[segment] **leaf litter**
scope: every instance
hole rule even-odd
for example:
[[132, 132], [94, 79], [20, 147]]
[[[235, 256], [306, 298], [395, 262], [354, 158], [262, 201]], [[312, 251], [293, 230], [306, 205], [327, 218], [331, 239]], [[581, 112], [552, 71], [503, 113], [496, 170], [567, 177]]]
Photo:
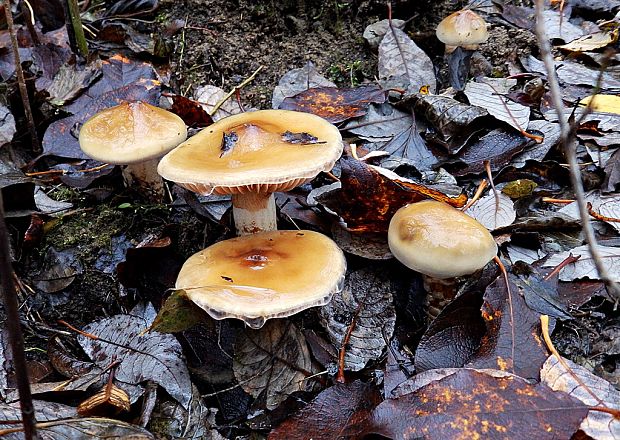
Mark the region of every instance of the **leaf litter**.
[[[37, 296], [25, 302], [28, 320], [51, 316], [41, 304], [51, 304], [98, 339], [77, 338], [91, 362], [57, 348], [47, 351], [56, 372], [71, 379], [32, 384], [37, 398], [58, 399], [80, 393], [80, 402], [96, 398], [115, 361], [114, 384], [127, 392], [132, 411], [144, 402], [139, 424], [169, 438], [228, 438], [260, 432], [274, 438], [301, 438], [299, 432], [310, 432], [314, 438], [359, 437], [373, 432], [392, 437], [413, 432], [432, 438], [485, 433], [485, 425], [506, 428], [509, 438], [556, 436], [568, 438], [579, 429], [596, 439], [614, 434], [615, 425], [592, 418], [600, 415], [569, 397], [581, 386], [565, 385], [554, 392], [544, 386], [548, 377], [573, 377], [565, 372], [547, 373], [547, 350], [540, 341], [539, 314], [557, 318], [555, 337], [575, 360], [589, 359], [588, 367], [614, 383], [614, 328], [607, 324], [609, 301], [597, 276], [571, 207], [562, 210], [542, 198], [571, 198], [556, 116], [549, 105], [542, 64], [527, 51], [503, 60], [492, 54], [502, 43], [486, 42], [477, 54], [492, 60], [486, 73], [463, 72], [464, 94], [444, 89], [448, 82], [442, 52], [406, 20], [382, 21], [368, 28], [369, 44], [378, 46], [377, 68], [355, 62], [330, 66], [310, 53], [295, 58], [288, 73], [270, 71], [270, 88], [227, 88], [224, 83], [245, 84], [236, 72], [252, 71], [265, 47], [229, 66], [218, 58], [221, 44], [199, 53], [201, 44], [183, 48], [207, 78], [186, 78], [166, 64], [176, 42], [223, 33], [222, 42], [234, 20], [196, 25], [193, 16], [172, 24], [165, 32], [153, 32], [145, 22], [119, 22], [119, 16], [150, 16], [156, 2], [117, 2], [112, 8], [95, 5], [82, 19], [100, 33], [88, 43], [101, 51], [87, 65], [73, 55], [64, 30], [42, 31], [54, 21], [33, 4], [41, 45], [36, 45], [18, 18], [22, 59], [34, 86], [44, 150], [39, 158], [27, 149], [9, 53], [0, 49], [0, 73], [9, 87], [10, 100], [0, 100], [0, 146], [4, 151], [1, 184], [10, 219], [16, 272], [23, 292], [36, 288]], [[198, 197], [171, 186], [172, 204], [157, 209], [125, 191], [118, 170], [86, 159], [76, 143], [81, 123], [98, 110], [131, 98], [162, 105], [172, 97], [172, 109], [195, 127], [259, 106], [300, 108], [329, 118], [343, 129], [346, 153], [331, 173], [278, 197], [280, 220], [289, 227], [309, 226], [332, 236], [350, 260], [345, 290], [328, 305], [287, 319], [273, 320], [259, 332], [215, 323], [191, 306], [180, 291], [167, 292], [185, 256], [225, 237], [230, 228], [229, 197], [215, 195]], [[462, 290], [433, 323], [427, 323], [416, 299], [424, 294], [419, 277], [407, 288], [398, 287], [409, 271], [392, 258], [385, 235], [392, 215], [401, 206], [431, 197], [462, 207], [485, 175], [485, 159], [502, 194], [486, 194], [467, 211], [492, 231], [508, 264], [510, 293], [493, 268], [457, 283]], [[546, 27], [558, 51], [555, 60], [568, 116], [585, 96], [592, 96], [599, 77], [608, 97], [618, 90], [617, 59], [602, 52], [614, 40], [608, 24], [596, 24], [578, 14], [590, 9], [611, 20], [610, 12], [592, 2], [580, 2], [578, 7], [545, 11]], [[593, 219], [608, 270], [616, 277], [618, 254], [617, 195], [620, 127], [613, 101], [594, 98], [595, 110], [584, 117], [576, 137], [586, 185], [601, 192], [588, 197], [601, 221]], [[89, 430], [95, 439], [114, 434], [154, 438], [142, 428], [115, 419], [73, 419], [76, 409], [38, 401], [37, 414], [68, 417], [42, 434], [51, 438], [69, 438], [78, 430]], [[134, 211], [131, 222], [94, 247], [73, 238], [50, 240], [77, 218], [85, 219], [75, 237], [93, 228], [93, 211]], [[81, 289], [121, 300], [113, 313], [88, 324], [72, 309], [87, 303]], [[516, 41], [532, 29], [529, 8], [495, 4], [483, 8], [513, 23]], [[566, 323], [580, 320], [599, 319], [589, 332], [600, 337], [591, 350], [567, 344]], [[585, 382], [614, 400], [610, 383], [570, 365]], [[471, 408], [471, 397], [462, 390], [472, 391], [497, 411], [482, 415]], [[292, 28], [305, 29], [293, 12], [285, 32], [273, 35], [275, 41], [288, 40]], [[582, 256], [559, 270], [559, 277], [542, 278], [572, 253]], [[0, 383], [13, 384], [7, 356], [3, 356]], [[289, 142], [314, 143], [311, 133], [289, 133]], [[545, 137], [539, 145], [521, 136], [521, 128]], [[149, 299], [159, 311], [142, 306], [123, 314], [140, 300]], [[31, 323], [34, 332], [47, 332], [49, 321]], [[252, 23], [262, 12], [243, 10], [244, 17]], [[89, 278], [102, 273], [114, 289]], [[15, 406], [0, 411], [18, 420]], [[420, 413], [428, 404], [435, 404], [432, 415]], [[311, 11], [318, 24], [327, 15]], [[367, 266], [369, 258], [385, 260], [375, 266]], [[5, 402], [16, 401], [16, 392], [9, 391]], [[501, 22], [493, 24], [493, 32], [506, 28]], [[610, 63], [602, 76], [596, 67]], [[158, 239], [137, 245], [147, 235]], [[569, 405], [571, 415], [558, 410]]]

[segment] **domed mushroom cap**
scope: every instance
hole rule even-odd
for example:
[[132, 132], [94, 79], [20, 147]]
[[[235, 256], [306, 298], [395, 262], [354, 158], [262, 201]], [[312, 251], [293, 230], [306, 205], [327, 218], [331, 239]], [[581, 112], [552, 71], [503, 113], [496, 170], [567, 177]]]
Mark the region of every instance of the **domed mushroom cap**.
[[221, 194], [251, 191], [265, 193], [288, 190], [313, 178], [322, 171], [329, 171], [342, 153], [343, 145], [341, 136], [337, 128], [320, 117], [306, 113], [282, 110], [261, 110], [227, 117], [204, 129], [169, 153], [161, 161], [157, 170], [163, 177], [198, 193], [207, 193], [214, 191]]
[[346, 267], [346, 263], [343, 253], [331, 239], [319, 233], [301, 230], [297, 231], [272, 231], [239, 237], [219, 242], [191, 256], [184, 264], [178, 276], [175, 288], [184, 290], [190, 299], [216, 319], [233, 318], [241, 319], [254, 328], [260, 328], [266, 319], [289, 316], [307, 308], [323, 305], [330, 301], [332, 295], [342, 289]]
[[497, 246], [488, 230], [474, 219], [454, 208], [441, 202], [429, 200], [408, 205], [398, 210], [390, 222], [388, 233], [388, 241], [390, 249], [396, 258], [409, 268], [434, 278], [443, 279], [470, 274], [485, 266], [497, 253]]
[[116, 106], [108, 108], [96, 114], [83, 124], [79, 133], [79, 141], [81, 149], [91, 158], [104, 162], [114, 164], [129, 164], [141, 162], [162, 156], [187, 138], [187, 129], [182, 119], [173, 113], [140, 101], [135, 102], [126, 102]]
[[484, 19], [474, 12], [465, 8], [456, 12], [443, 19], [437, 27], [436, 32], [437, 38], [441, 41], [446, 44], [447, 48], [460, 46], [469, 49], [474, 49], [481, 43], [485, 42], [488, 38], [487, 24]]

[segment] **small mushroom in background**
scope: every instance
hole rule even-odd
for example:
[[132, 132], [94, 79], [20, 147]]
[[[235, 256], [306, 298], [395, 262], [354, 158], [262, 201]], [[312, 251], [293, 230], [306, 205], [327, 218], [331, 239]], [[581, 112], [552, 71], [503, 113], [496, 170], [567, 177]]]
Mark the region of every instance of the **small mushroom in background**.
[[398, 210], [390, 222], [388, 233], [388, 244], [393, 255], [406, 266], [423, 274], [427, 292], [428, 314], [433, 318], [437, 316], [444, 306], [454, 298], [456, 277], [472, 274], [482, 268], [497, 255], [497, 245], [488, 230], [473, 218], [442, 202], [427, 200], [404, 206]]
[[79, 132], [79, 141], [82, 151], [91, 158], [107, 163], [126, 166], [123, 170], [123, 176], [128, 187], [132, 187], [150, 200], [161, 202], [165, 195], [163, 179], [157, 174], [157, 166], [160, 157], [171, 150], [187, 138], [187, 129], [182, 119], [173, 113], [140, 101], [123, 103], [106, 109], [96, 114], [84, 123]]
[[306, 113], [283, 110], [261, 110], [227, 117], [204, 129], [166, 155], [159, 164], [158, 171], [162, 177], [199, 194], [232, 194], [233, 213], [237, 234], [242, 235], [277, 229], [274, 192], [290, 190], [312, 179], [321, 172], [330, 170], [343, 152], [343, 143], [339, 130], [333, 125], [320, 117]]
[[463, 90], [470, 67], [470, 61], [473, 54], [478, 48], [480, 44], [486, 42], [488, 38], [487, 24], [485, 20], [473, 11], [468, 9], [465, 9], [455, 12], [442, 20], [436, 28], [436, 35], [438, 39], [446, 45], [446, 55], [448, 63], [450, 76], [450, 84], [457, 90]]
[[235, 318], [243, 320], [247, 325], [255, 329], [262, 327], [267, 319], [285, 317], [309, 308], [327, 304], [335, 293], [342, 291], [346, 269], [346, 262], [343, 252], [331, 239], [317, 232], [300, 230], [296, 231], [273, 231], [247, 235], [219, 242], [191, 256], [184, 264], [177, 278], [176, 287], [185, 291], [189, 299], [216, 319]]

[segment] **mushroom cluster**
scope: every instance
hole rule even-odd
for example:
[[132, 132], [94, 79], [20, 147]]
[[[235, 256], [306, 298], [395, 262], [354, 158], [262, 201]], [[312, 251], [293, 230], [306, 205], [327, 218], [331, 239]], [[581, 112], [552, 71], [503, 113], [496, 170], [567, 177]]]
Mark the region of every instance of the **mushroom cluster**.
[[393, 255], [406, 266], [423, 274], [425, 281], [429, 316], [436, 317], [446, 304], [454, 298], [454, 281], [456, 277], [471, 274], [482, 268], [496, 256], [497, 246], [492, 236], [486, 228], [470, 216], [444, 203], [432, 200], [427, 200], [405, 206], [398, 210], [391, 220], [388, 232], [388, 244]]

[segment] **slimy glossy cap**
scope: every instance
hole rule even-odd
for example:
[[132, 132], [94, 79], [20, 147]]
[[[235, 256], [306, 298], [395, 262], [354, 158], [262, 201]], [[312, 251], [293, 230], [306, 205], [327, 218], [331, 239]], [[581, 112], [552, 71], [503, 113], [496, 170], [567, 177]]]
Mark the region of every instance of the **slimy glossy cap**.
[[390, 249], [394, 256], [406, 266], [430, 277], [441, 279], [451, 278], [470, 274], [485, 266], [497, 253], [497, 246], [488, 230], [473, 218], [444, 203], [432, 200], [427, 200], [405, 206], [397, 211], [390, 223], [388, 233], [388, 241]]
[[332, 295], [342, 289], [346, 268], [346, 261], [340, 248], [329, 238], [316, 232], [302, 231], [272, 231], [243, 236], [219, 242], [191, 256], [184, 264], [178, 276], [175, 288], [184, 290], [190, 299], [216, 319], [237, 318], [246, 322], [250, 327], [260, 328], [267, 319], [289, 316], [307, 308], [324, 305], [331, 300]]
[[159, 157], [171, 150], [187, 138], [187, 130], [185, 124], [181, 118], [170, 112], [140, 101], [126, 102], [116, 106], [108, 108], [94, 115], [81, 128], [79, 134], [79, 141], [81, 149], [91, 158], [104, 162], [114, 164], [131, 164], [145, 161]]

